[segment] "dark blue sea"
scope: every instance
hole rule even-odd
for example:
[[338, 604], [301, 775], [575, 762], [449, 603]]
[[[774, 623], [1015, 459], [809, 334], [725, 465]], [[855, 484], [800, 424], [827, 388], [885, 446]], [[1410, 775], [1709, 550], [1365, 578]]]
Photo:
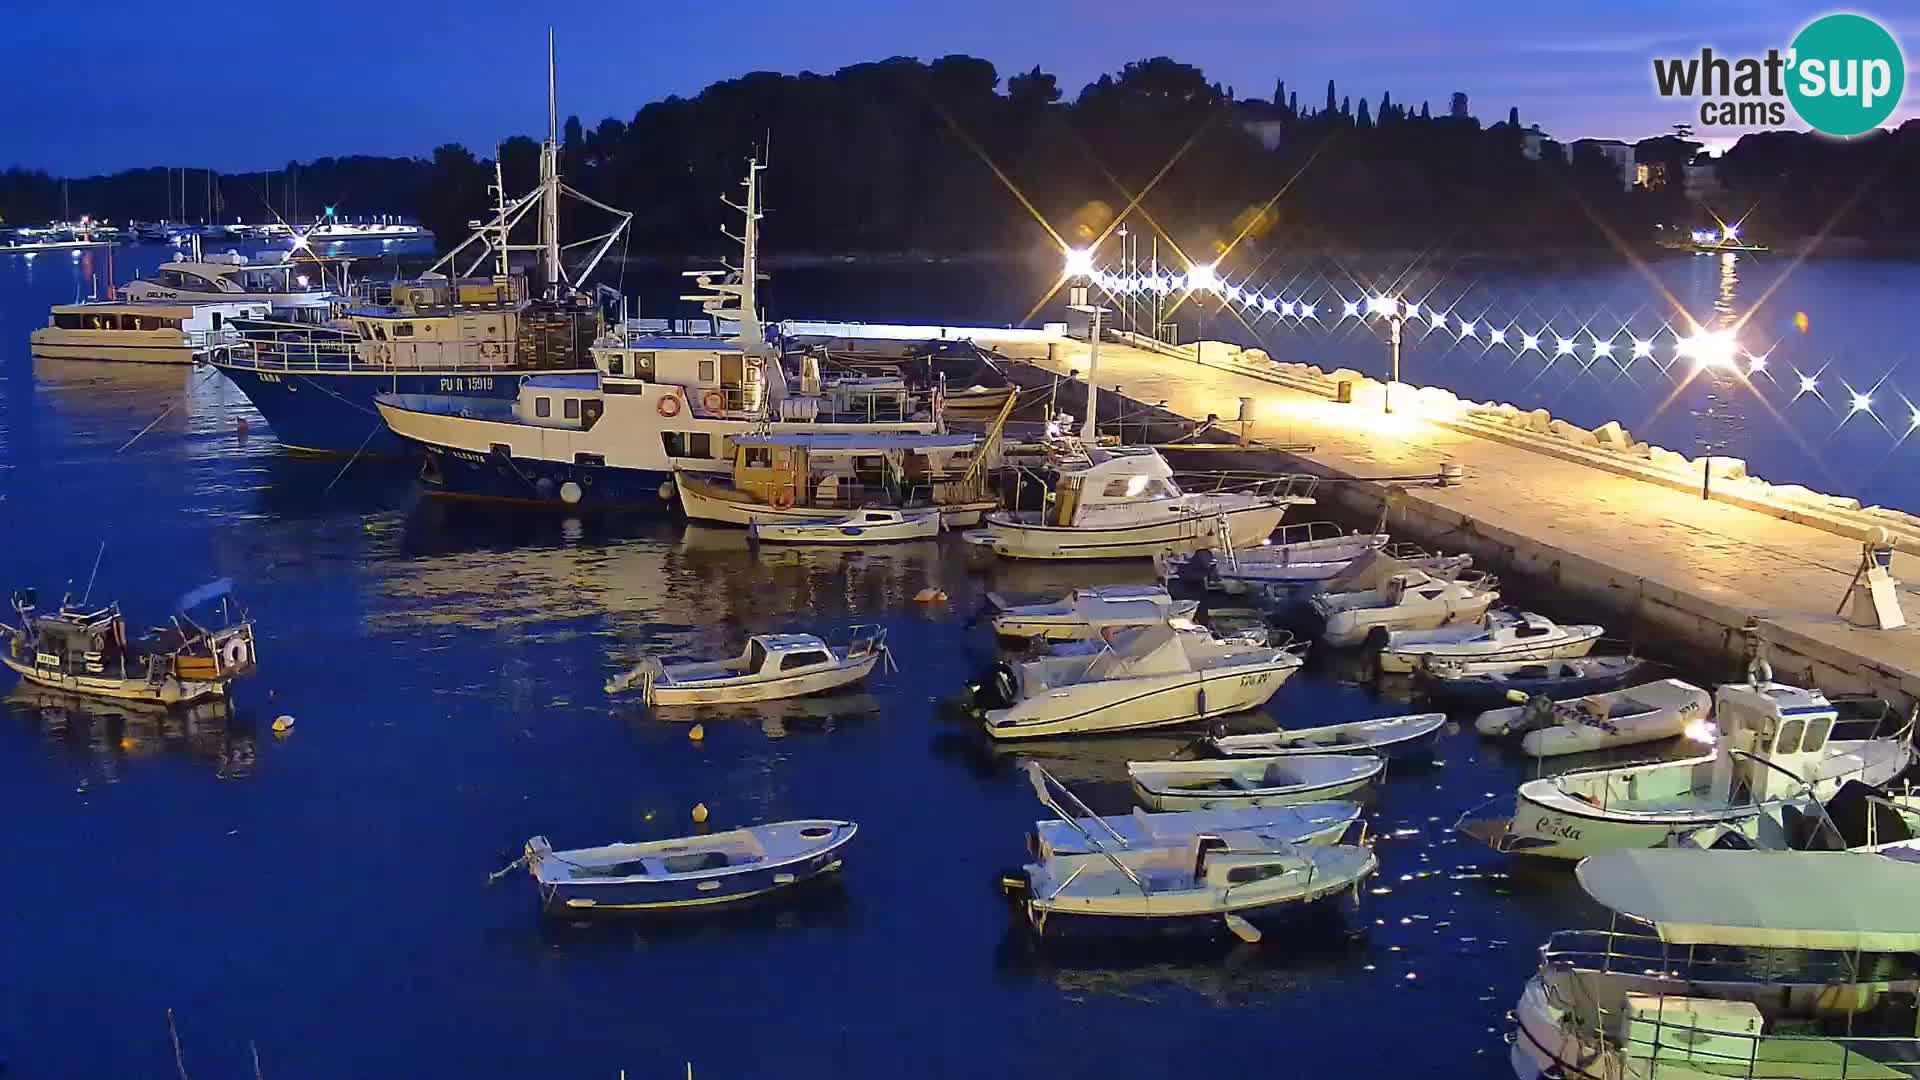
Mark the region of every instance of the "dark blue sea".
[[[1368, 813], [1384, 871], [1339, 926], [1245, 944], [1046, 953], [1013, 929], [994, 885], [1041, 811], [1017, 765], [1030, 752], [1103, 812], [1125, 812], [1124, 761], [1176, 752], [1189, 733], [993, 751], [941, 708], [993, 654], [989, 630], [971, 620], [988, 589], [1031, 594], [1099, 580], [1147, 580], [1146, 567], [974, 567], [952, 541], [861, 552], [756, 552], [739, 533], [644, 520], [567, 518], [421, 500], [406, 465], [293, 459], [277, 451], [261, 418], [212, 370], [30, 361], [27, 334], [105, 266], [66, 255], [0, 263], [0, 584], [119, 600], [137, 628], [163, 620], [175, 596], [208, 579], [231, 576], [260, 627], [261, 673], [238, 687], [233, 708], [149, 719], [16, 694], [0, 714], [0, 801], [9, 917], [0, 921], [0, 1057], [8, 1077], [174, 1076], [169, 1009], [195, 1080], [265, 1076], [670, 1077], [857, 1075], [1147, 1077], [1183, 1060], [1222, 1074], [1504, 1077], [1503, 1021], [1548, 931], [1594, 923], [1563, 869], [1510, 869], [1449, 831], [1462, 810], [1514, 787], [1530, 768], [1456, 729], [1431, 764], [1396, 768]], [[581, 927], [542, 923], [524, 874], [485, 884], [536, 833], [563, 847], [684, 834], [699, 802], [716, 828], [798, 816], [848, 817], [862, 826], [842, 884], [785, 907], [697, 921]], [[704, 741], [599, 687], [638, 656], [732, 653], [746, 633], [787, 628], [832, 634], [864, 621], [885, 625], [901, 670], [848, 697], [706, 716]], [[775, 315], [1007, 321], [1048, 283], [964, 289], [979, 268], [795, 270], [777, 286]], [[1920, 283], [1915, 267], [1805, 263], [1785, 288], [1832, 340], [1831, 369], [1865, 380], [1907, 348], [1891, 298]], [[1293, 726], [1413, 711], [1323, 664], [1282, 688], [1270, 711]], [[1809, 444], [1871, 501], [1901, 497], [1911, 448], [1855, 449], [1852, 433]], [[1602, 390], [1559, 375], [1524, 388], [1463, 360], [1458, 371], [1513, 401], [1603, 412]], [[1741, 448], [1762, 472], [1791, 473], [1797, 450], [1748, 410]], [[1614, 305], [1629, 271], [1599, 270], [1541, 285]], [[1298, 335], [1299, 358], [1334, 366], [1321, 352], [1370, 347], [1346, 335]], [[629, 273], [629, 289], [670, 296], [673, 272]], [[1415, 350], [1409, 378], [1439, 378], [1445, 355]], [[157, 248], [121, 248], [118, 276], [160, 259]], [[1707, 261], [1678, 260], [1660, 271], [1690, 289]], [[946, 590], [946, 605], [915, 604], [925, 586]]]

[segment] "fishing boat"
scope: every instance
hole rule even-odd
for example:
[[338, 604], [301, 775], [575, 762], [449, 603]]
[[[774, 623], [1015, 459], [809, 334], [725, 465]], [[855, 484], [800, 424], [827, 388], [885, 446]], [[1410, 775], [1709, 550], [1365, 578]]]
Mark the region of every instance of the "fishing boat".
[[187, 303], [90, 301], [52, 306], [47, 326], [32, 331], [29, 350], [34, 359], [61, 360], [94, 360], [174, 364], [191, 364], [220, 355], [242, 341], [232, 324], [237, 320], [265, 317], [270, 308], [264, 303]]
[[1260, 707], [1304, 664], [1300, 656], [1285, 648], [1224, 639], [1203, 631], [1183, 632], [1171, 623], [1115, 632], [1093, 655], [1046, 656], [1017, 664], [1007, 685], [996, 679], [976, 693], [976, 702], [985, 708], [983, 725], [990, 738], [1004, 740], [1118, 732], [1180, 724]]
[[1075, 818], [1036, 822], [1029, 844], [1030, 853], [1041, 859], [1095, 851], [1086, 838], [1089, 833], [1110, 833], [1132, 846], [1185, 845], [1199, 835], [1232, 832], [1254, 832], [1279, 842], [1310, 846], [1333, 844], [1345, 836], [1359, 819], [1363, 808], [1354, 802], [1322, 801], [1294, 805], [1181, 811], [1166, 813], [1149, 813], [1137, 807], [1126, 815]]
[[1202, 745], [1216, 756], [1229, 758], [1351, 753], [1370, 753], [1393, 759], [1429, 753], [1446, 726], [1447, 714], [1435, 712], [1397, 716], [1323, 726], [1234, 735], [1212, 735], [1203, 740]]
[[813, 634], [754, 634], [738, 656], [725, 660], [667, 664], [652, 656], [605, 684], [610, 695], [638, 686], [647, 705], [674, 706], [772, 701], [823, 693], [847, 687], [864, 680], [888, 655], [883, 628], [863, 625], [851, 628], [848, 644], [835, 648]]
[[1150, 447], [1118, 448], [1088, 446], [1086, 462], [1062, 465], [1042, 511], [1002, 511], [986, 515], [984, 528], [966, 539], [1003, 557], [1019, 559], [1096, 559], [1145, 558], [1206, 547], [1258, 545], [1275, 530], [1290, 507], [1312, 503], [1313, 478], [1287, 477], [1232, 491], [1189, 493], [1181, 488], [1164, 458]]
[[1591, 656], [1541, 662], [1515, 661], [1432, 661], [1419, 674], [1419, 686], [1430, 700], [1460, 706], [1506, 702], [1510, 692], [1558, 700], [1616, 689], [1645, 674], [1652, 666], [1642, 658], [1630, 656]]
[[1259, 942], [1266, 927], [1330, 899], [1352, 893], [1378, 868], [1377, 857], [1364, 845], [1300, 846], [1262, 830], [1200, 832], [1163, 841], [1126, 835], [1106, 827], [1108, 820], [1092, 816], [1073, 794], [1055, 784], [1064, 799], [1054, 798], [1043, 769], [1029, 770], [1040, 798], [1078, 837], [1085, 852], [1036, 854], [1036, 861], [1002, 877], [1002, 887], [1020, 918], [1040, 937], [1217, 934], [1224, 930], [1246, 942]]
[[839, 521], [856, 509], [889, 509], [932, 518], [956, 529], [977, 524], [983, 514], [1000, 504], [987, 486], [986, 445], [979, 436], [955, 434], [925, 434], [895, 431], [837, 432], [784, 432], [732, 436], [732, 471], [726, 476], [676, 468], [673, 480], [688, 521], [738, 525], [789, 525]]
[[996, 636], [1013, 639], [1057, 641], [1093, 639], [1114, 627], [1139, 627], [1195, 617], [1199, 606], [1195, 601], [1174, 600], [1163, 586], [1106, 585], [1076, 588], [1055, 602], [1012, 606], [996, 593], [987, 598], [1000, 612], [991, 620]]
[[756, 520], [749, 524], [749, 534], [756, 541], [767, 543], [805, 544], [860, 544], [920, 540], [937, 537], [943, 528], [941, 515], [933, 510], [905, 513], [897, 509], [870, 508], [837, 518], [816, 522], [791, 522]]
[[1372, 754], [1328, 754], [1324, 755], [1133, 762], [1127, 762], [1127, 772], [1136, 797], [1146, 806], [1161, 811], [1274, 806], [1341, 798], [1365, 788], [1384, 773], [1387, 759]]
[[1509, 1063], [1517, 1080], [1591, 1080], [1729, 1077], [1822, 1080], [1913, 1077], [1920, 1050], [1912, 999], [1920, 983], [1920, 905], [1920, 866], [1887, 855], [1630, 849], [1597, 854], [1580, 863], [1573, 874], [1586, 895], [1611, 913], [1607, 929], [1557, 931], [1541, 946], [1539, 963], [1510, 1014]]
[[858, 831], [855, 823], [835, 820], [796, 820], [754, 826], [698, 836], [555, 851], [544, 835], [528, 840], [522, 859], [537, 887], [544, 912], [558, 917], [600, 913], [659, 913], [740, 903], [789, 890], [839, 871], [844, 866], [845, 850]]
[[[149, 705], [182, 705], [226, 694], [232, 680], [253, 672], [257, 661], [253, 625], [243, 612], [235, 613], [229, 602], [233, 583], [223, 579], [181, 596], [169, 625], [137, 639], [131, 637], [117, 603], [98, 608], [64, 601], [56, 611], [39, 615], [34, 590], [16, 591], [11, 600], [19, 625], [0, 625], [6, 647], [0, 661], [31, 684], [59, 691]], [[203, 627], [190, 612], [219, 599], [223, 625]]]
[[1690, 726], [1704, 724], [1714, 702], [1710, 692], [1679, 679], [1664, 679], [1624, 689], [1558, 701], [1546, 697], [1530, 698], [1523, 703], [1483, 712], [1475, 720], [1476, 731], [1489, 736], [1521, 736], [1523, 749], [1532, 756], [1551, 756], [1600, 750], [1658, 741], [1683, 735]]
[[1409, 673], [1439, 662], [1529, 662], [1586, 656], [1605, 632], [1599, 625], [1561, 625], [1535, 613], [1491, 611], [1480, 624], [1451, 625], [1429, 630], [1390, 630], [1377, 662], [1382, 673]]
[[1325, 593], [1311, 597], [1310, 608], [1322, 623], [1320, 639], [1328, 645], [1342, 647], [1359, 645], [1370, 640], [1382, 643], [1392, 631], [1431, 629], [1457, 624], [1473, 624], [1481, 620], [1499, 596], [1494, 580], [1483, 573], [1445, 581], [1415, 569], [1393, 575], [1379, 588], [1355, 592]]
[[1809, 811], [1852, 779], [1878, 788], [1900, 774], [1912, 760], [1912, 720], [1892, 737], [1881, 737], [1877, 726], [1867, 739], [1832, 739], [1839, 713], [1822, 693], [1774, 682], [1764, 663], [1755, 663], [1749, 682], [1722, 686], [1716, 693], [1710, 755], [1574, 771], [1521, 784], [1511, 813], [1476, 818], [1480, 806], [1463, 814], [1456, 827], [1502, 852], [1574, 860], [1608, 849], [1654, 847], [1674, 833], [1718, 824], [1752, 834], [1775, 804], [1790, 803]]

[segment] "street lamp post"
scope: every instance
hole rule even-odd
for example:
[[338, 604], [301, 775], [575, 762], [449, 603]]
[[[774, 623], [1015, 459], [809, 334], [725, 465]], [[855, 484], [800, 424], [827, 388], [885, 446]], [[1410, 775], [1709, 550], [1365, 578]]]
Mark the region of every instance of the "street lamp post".
[[1391, 404], [1391, 389], [1393, 384], [1400, 381], [1400, 365], [1402, 334], [1402, 317], [1400, 305], [1396, 300], [1390, 319], [1390, 334], [1391, 366], [1390, 375], [1383, 398], [1384, 402], [1384, 411], [1390, 415], [1393, 411]]

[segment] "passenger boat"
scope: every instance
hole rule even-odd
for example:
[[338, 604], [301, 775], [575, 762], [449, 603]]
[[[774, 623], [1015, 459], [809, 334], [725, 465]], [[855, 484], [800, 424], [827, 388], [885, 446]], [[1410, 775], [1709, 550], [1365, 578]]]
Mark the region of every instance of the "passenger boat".
[[1157, 811], [1276, 806], [1339, 798], [1363, 789], [1380, 777], [1386, 768], [1386, 758], [1368, 754], [1331, 754], [1323, 755], [1136, 762], [1127, 763], [1128, 778], [1139, 801]]
[[[1262, 940], [1261, 924], [1270, 924], [1352, 891], [1378, 868], [1373, 850], [1361, 845], [1300, 846], [1263, 829], [1199, 832], [1174, 837], [1130, 836], [1108, 827], [1108, 819], [1093, 817], [1065, 788], [1059, 788], [1071, 810], [1052, 797], [1044, 770], [1030, 769], [1037, 794], [1079, 840], [1080, 852], [1042, 851], [1036, 843], [1035, 861], [1002, 877], [1002, 886], [1018, 915], [1037, 936], [1218, 934], [1222, 929], [1249, 943]], [[1197, 824], [1194, 815], [1141, 815], [1145, 818], [1180, 817]]]
[[303, 247], [317, 248], [328, 245], [370, 241], [388, 243], [404, 240], [432, 239], [434, 233], [418, 224], [386, 219], [358, 223], [327, 216], [296, 235], [296, 241]]
[[1227, 758], [1288, 756], [1293, 755], [1372, 753], [1391, 759], [1429, 753], [1448, 722], [1446, 714], [1436, 712], [1389, 717], [1308, 728], [1297, 728], [1237, 735], [1213, 735], [1203, 740], [1203, 746], [1214, 755]]
[[1180, 724], [1260, 707], [1304, 664], [1300, 656], [1284, 648], [1229, 640], [1204, 632], [1182, 632], [1170, 624], [1118, 631], [1092, 655], [1047, 656], [1018, 664], [1008, 686], [995, 681], [975, 697], [986, 708], [982, 724], [990, 738], [1004, 740], [1118, 732]]
[[29, 351], [35, 359], [62, 360], [93, 360], [175, 364], [190, 364], [217, 356], [240, 343], [240, 334], [231, 327], [235, 320], [264, 317], [270, 309], [265, 303], [181, 303], [88, 301], [52, 306], [48, 325], [32, 331]]
[[1529, 662], [1586, 656], [1605, 632], [1599, 625], [1561, 625], [1535, 613], [1491, 611], [1480, 624], [1451, 625], [1429, 630], [1390, 630], [1377, 662], [1382, 673], [1408, 673], [1442, 662]]
[[1517, 1080], [1593, 1080], [1728, 1077], [1810, 1080], [1913, 1077], [1920, 1053], [1912, 1000], [1920, 985], [1920, 905], [1920, 866], [1884, 855], [1680, 850], [1632, 850], [1598, 853], [1579, 864], [1574, 876], [1588, 897], [1612, 913], [1608, 929], [1556, 931], [1540, 949], [1540, 963], [1512, 1010], [1509, 1060]]
[[1196, 601], [1176, 601], [1163, 586], [1106, 585], [1076, 588], [1056, 602], [1011, 606], [995, 593], [988, 598], [999, 610], [991, 622], [997, 637], [1025, 640], [1084, 640], [1098, 637], [1114, 627], [1138, 627], [1164, 623], [1171, 619], [1191, 619], [1200, 607]]
[[54, 612], [38, 615], [34, 590], [16, 592], [11, 601], [19, 625], [0, 625], [6, 647], [0, 661], [27, 682], [53, 690], [148, 705], [174, 706], [224, 695], [233, 679], [252, 673], [257, 663], [253, 624], [242, 612], [215, 629], [200, 625], [189, 611], [219, 599], [223, 614], [230, 614], [231, 582], [223, 579], [184, 595], [169, 625], [139, 639], [131, 638], [117, 603], [100, 608], [64, 603]]
[[888, 656], [884, 629], [871, 626], [852, 627], [848, 644], [835, 648], [813, 634], [754, 634], [738, 657], [716, 661], [667, 664], [651, 657], [606, 683], [605, 692], [614, 694], [639, 686], [647, 705], [672, 706], [770, 701], [799, 697], [840, 689], [861, 682]]
[[[151, 276], [133, 279], [120, 289], [129, 300], [178, 304], [219, 303], [250, 303], [267, 305], [266, 320], [289, 323], [320, 324], [329, 319], [346, 296], [346, 264], [314, 259], [297, 261], [282, 252], [277, 259], [251, 260], [237, 253], [203, 254], [196, 236], [190, 256], [162, 263]], [[337, 292], [326, 281], [328, 271], [339, 266], [342, 289]], [[243, 321], [241, 329], [254, 324]]]
[[1310, 599], [1311, 610], [1322, 621], [1321, 641], [1335, 647], [1355, 646], [1370, 640], [1382, 642], [1395, 630], [1433, 629], [1459, 623], [1473, 624], [1481, 620], [1499, 596], [1494, 580], [1484, 574], [1443, 581], [1415, 569], [1393, 575], [1379, 588], [1356, 592], [1323, 593]]
[[943, 526], [941, 514], [933, 509], [906, 514], [897, 509], [867, 508], [838, 518], [815, 522], [788, 522], [757, 520], [748, 525], [750, 536], [758, 542], [796, 544], [866, 544], [930, 539], [938, 536]]
[[1693, 726], [1705, 724], [1714, 699], [1706, 690], [1678, 679], [1665, 679], [1624, 689], [1558, 701], [1543, 697], [1479, 714], [1474, 725], [1481, 734], [1493, 736], [1521, 736], [1524, 750], [1535, 756], [1551, 756], [1642, 744], [1680, 736]]
[[1542, 662], [1514, 661], [1430, 662], [1419, 674], [1419, 685], [1429, 699], [1459, 706], [1505, 702], [1512, 691], [1557, 700], [1612, 690], [1633, 681], [1652, 667], [1644, 658], [1628, 656], [1590, 656]]
[[1912, 760], [1912, 721], [1893, 736], [1845, 740], [1831, 738], [1839, 714], [1822, 693], [1773, 682], [1764, 664], [1756, 664], [1749, 683], [1724, 685], [1716, 692], [1713, 753], [1702, 756], [1577, 771], [1521, 784], [1512, 815], [1473, 819], [1480, 807], [1463, 814], [1456, 827], [1504, 852], [1574, 860], [1605, 850], [1656, 846], [1673, 834], [1712, 824], [1751, 834], [1776, 804], [1789, 803], [1810, 811], [1851, 779], [1879, 788], [1901, 773]]
[[985, 455], [991, 451], [979, 436], [888, 431], [844, 432], [783, 432], [732, 436], [732, 472], [727, 477], [676, 468], [673, 480], [688, 521], [740, 525], [788, 525], [832, 522], [846, 518], [851, 510], [868, 508], [910, 512], [956, 528], [972, 526], [999, 503], [988, 487]]
[[1196, 493], [1182, 491], [1165, 459], [1150, 447], [1116, 448], [1088, 447], [1086, 462], [1061, 465], [1044, 511], [1001, 511], [985, 516], [985, 528], [967, 540], [1009, 559], [1090, 559], [1145, 558], [1208, 547], [1257, 545], [1268, 538], [1291, 506], [1312, 503], [1313, 479], [1288, 477], [1245, 490]]
[[659, 913], [740, 903], [795, 888], [839, 871], [844, 866], [845, 850], [858, 831], [853, 822], [829, 820], [796, 820], [660, 841], [610, 844], [600, 847], [555, 851], [544, 835], [528, 840], [523, 860], [536, 885], [544, 912], [556, 916], [576, 916], [604, 913]]

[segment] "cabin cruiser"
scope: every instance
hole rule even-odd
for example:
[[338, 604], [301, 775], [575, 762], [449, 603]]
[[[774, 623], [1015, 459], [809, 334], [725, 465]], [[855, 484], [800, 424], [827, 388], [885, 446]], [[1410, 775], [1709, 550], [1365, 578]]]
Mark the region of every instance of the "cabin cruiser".
[[1318, 594], [1309, 601], [1312, 612], [1323, 622], [1320, 637], [1325, 644], [1337, 647], [1355, 646], [1371, 640], [1383, 642], [1394, 631], [1434, 629], [1459, 623], [1478, 624], [1499, 596], [1494, 580], [1483, 573], [1444, 581], [1418, 569], [1394, 574], [1378, 587], [1362, 591]]
[[328, 264], [319, 261], [297, 262], [282, 256], [276, 260], [254, 261], [235, 253], [200, 255], [196, 238], [195, 251], [190, 257], [163, 263], [152, 275], [131, 281], [121, 289], [129, 300], [177, 302], [250, 302], [268, 304], [273, 321], [318, 324], [330, 318], [339, 295], [327, 287], [324, 277]]
[[1446, 662], [1530, 662], [1586, 656], [1605, 632], [1599, 624], [1561, 625], [1532, 612], [1492, 611], [1481, 624], [1452, 625], [1430, 630], [1390, 630], [1379, 657], [1379, 670], [1388, 673], [1409, 673]]
[[987, 485], [986, 451], [998, 445], [997, 436], [987, 448], [978, 436], [890, 431], [823, 432], [779, 430], [764, 434], [737, 434], [728, 439], [733, 457], [731, 475], [717, 475], [705, 470], [675, 469], [673, 481], [688, 521], [755, 526], [776, 526], [837, 521], [859, 507], [937, 513], [948, 527], [963, 528], [977, 524], [984, 513], [1000, 505]]
[[1913, 1001], [1920, 988], [1920, 905], [1920, 865], [1882, 854], [1668, 850], [1622, 850], [1597, 854], [1580, 863], [1574, 874], [1586, 895], [1613, 914], [1607, 930], [1560, 930], [1549, 937], [1512, 1013], [1509, 1060], [1517, 1080], [1695, 1077], [1910, 1078], [1920, 1054]]
[[1165, 458], [1150, 447], [1125, 448], [1088, 446], [1085, 463], [1062, 464], [1044, 510], [999, 512], [986, 516], [984, 529], [967, 539], [1005, 558], [1048, 559], [1152, 558], [1156, 555], [1230, 545], [1242, 547], [1263, 543], [1292, 506], [1312, 503], [1312, 479], [1287, 478], [1249, 491], [1189, 493], [1182, 490]]
[[240, 320], [266, 317], [268, 304], [256, 302], [189, 303], [89, 301], [52, 306], [47, 326], [32, 331], [29, 350], [35, 359], [116, 361], [177, 364], [189, 364], [220, 355], [238, 346], [242, 338], [232, 325]]
[[1723, 824], [1744, 832], [1757, 832], [1782, 803], [1811, 810], [1851, 780], [1879, 788], [1900, 774], [1912, 760], [1912, 721], [1894, 736], [1847, 740], [1832, 738], [1839, 713], [1822, 693], [1774, 682], [1764, 663], [1756, 663], [1749, 682], [1721, 686], [1715, 694], [1713, 752], [1702, 756], [1576, 771], [1521, 784], [1511, 817], [1468, 820], [1475, 811], [1463, 815], [1457, 827], [1503, 852], [1574, 860], [1605, 850], [1656, 846], [1675, 833]]
[[1305, 663], [1298, 654], [1284, 648], [1225, 639], [1170, 623], [1116, 632], [1093, 655], [1077, 654], [1044, 657], [1017, 664], [1009, 687], [996, 683], [984, 688], [984, 728], [991, 738], [1003, 740], [1125, 731], [1184, 723], [1261, 707]]

